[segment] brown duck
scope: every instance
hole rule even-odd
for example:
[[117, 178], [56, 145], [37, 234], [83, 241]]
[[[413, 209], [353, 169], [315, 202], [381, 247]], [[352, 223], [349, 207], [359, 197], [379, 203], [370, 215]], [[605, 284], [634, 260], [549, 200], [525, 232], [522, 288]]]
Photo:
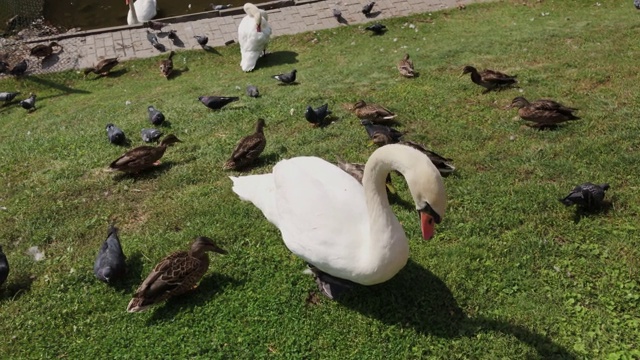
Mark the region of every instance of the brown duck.
[[164, 301], [170, 298], [184, 293], [195, 288], [197, 284], [207, 271], [209, 266], [209, 258], [206, 252], [211, 251], [226, 255], [227, 252], [216, 245], [210, 238], [200, 236], [194, 241], [189, 251], [178, 251], [166, 257], [158, 263], [137, 290], [127, 308], [127, 312], [138, 312], [143, 311], [153, 305]]
[[[357, 163], [353, 163], [347, 162], [339, 158], [338, 157], [336, 165], [341, 169], [350, 175], [360, 183], [362, 184], [362, 180], [364, 175], [365, 164]], [[387, 191], [394, 194], [397, 192], [393, 186], [390, 173], [387, 174], [386, 183]]]
[[567, 121], [581, 119], [573, 114], [573, 112], [579, 109], [567, 107], [555, 101], [547, 99], [541, 99], [530, 103], [523, 97], [517, 97], [513, 99], [509, 108], [518, 108], [518, 116], [524, 120], [533, 122], [532, 127], [539, 127], [537, 128], [554, 126]]
[[171, 74], [173, 70], [173, 63], [172, 58], [174, 54], [174, 51], [171, 51], [167, 59], [161, 61], [159, 65], [160, 71], [164, 77], [168, 79]]
[[416, 73], [415, 72], [413, 63], [408, 53], [397, 63], [397, 68], [401, 75], [408, 78], [412, 78], [415, 77]]
[[50, 42], [48, 45], [42, 44], [37, 45], [32, 48], [31, 47], [30, 54], [32, 56], [41, 58], [45, 58], [53, 54], [53, 48], [56, 47], [58, 48], [58, 53], [60, 53], [63, 49], [63, 47], [56, 42]]
[[482, 93], [486, 93], [492, 90], [502, 89], [517, 84], [516, 76], [512, 76], [496, 71], [487, 69], [480, 72], [473, 66], [465, 66], [461, 75], [460, 76], [470, 73], [471, 75], [471, 79], [474, 83], [487, 89]]
[[230, 158], [223, 164], [223, 169], [228, 170], [233, 169], [238, 170], [254, 162], [264, 150], [267, 142], [263, 130], [265, 126], [265, 119], [258, 119], [254, 134], [247, 136], [241, 139], [236, 146]]
[[377, 124], [393, 123], [394, 119], [397, 116], [394, 113], [382, 106], [377, 104], [367, 104], [364, 100], [360, 100], [350, 107], [350, 108], [360, 120], [370, 120], [372, 123]]
[[175, 135], [171, 134], [164, 137], [157, 147], [149, 146], [140, 146], [130, 150], [114, 161], [110, 164], [110, 168], [113, 169], [129, 173], [137, 173], [158, 165], [168, 146], [181, 141]]
[[100, 74], [98, 75], [103, 76], [108, 75], [112, 68], [119, 64], [118, 58], [108, 58], [104, 59], [97, 63], [95, 67], [85, 69], [84, 72], [85, 77], [90, 73]]

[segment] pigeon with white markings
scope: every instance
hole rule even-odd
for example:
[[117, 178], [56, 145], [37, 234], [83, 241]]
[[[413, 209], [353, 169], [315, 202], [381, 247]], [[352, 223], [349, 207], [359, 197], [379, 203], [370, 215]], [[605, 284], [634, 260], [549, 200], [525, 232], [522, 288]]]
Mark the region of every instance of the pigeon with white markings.
[[0, 101], [3, 101], [5, 104], [11, 102], [16, 96], [20, 94], [20, 92], [0, 92]]
[[246, 94], [250, 97], [258, 98], [260, 95], [259, 91], [257, 87], [253, 85], [249, 85], [246, 89]]
[[640, 10], [640, 0], [634, 0], [634, 5], [636, 9]]
[[32, 93], [29, 98], [20, 101], [20, 105], [25, 109], [31, 111], [36, 110], [36, 95]]
[[109, 122], [106, 126], [106, 130], [108, 138], [110, 143], [117, 145], [122, 145], [126, 142], [126, 138], [124, 132], [119, 128], [113, 124]]
[[152, 124], [157, 126], [161, 125], [165, 120], [165, 117], [163, 113], [155, 108], [154, 106], [148, 106], [148, 118], [151, 123]]
[[605, 192], [611, 187], [608, 183], [601, 184], [599, 185], [588, 182], [577, 186], [571, 191], [571, 193], [564, 198], [559, 200], [566, 206], [576, 205], [588, 211], [593, 211], [601, 208], [603, 204], [603, 200], [605, 196]]
[[110, 225], [108, 229], [107, 239], [105, 240], [100, 249], [97, 257], [94, 263], [94, 275], [101, 281], [108, 283], [112, 283], [112, 281], [124, 275], [126, 271], [126, 259], [121, 247], [121, 246], [118, 236], [118, 228], [112, 225]]
[[295, 82], [296, 78], [297, 70], [295, 69], [290, 72], [291, 73], [286, 73], [275, 75], [271, 77], [277, 80], [278, 80], [283, 84], [291, 84]]
[[148, 143], [153, 142], [157, 142], [162, 135], [163, 134], [160, 130], [156, 129], [142, 129], [141, 132], [141, 136], [143, 141]]

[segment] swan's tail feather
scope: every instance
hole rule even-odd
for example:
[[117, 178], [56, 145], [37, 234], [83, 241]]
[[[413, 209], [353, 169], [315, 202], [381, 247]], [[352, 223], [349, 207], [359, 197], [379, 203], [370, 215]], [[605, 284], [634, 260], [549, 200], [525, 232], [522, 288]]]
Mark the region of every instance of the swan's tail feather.
[[275, 186], [272, 174], [265, 174], [261, 175], [256, 175], [237, 177], [229, 176], [233, 183], [232, 190], [238, 195], [241, 200], [248, 201], [252, 203], [261, 210], [264, 216], [272, 223], [277, 226], [277, 212], [275, 200]]

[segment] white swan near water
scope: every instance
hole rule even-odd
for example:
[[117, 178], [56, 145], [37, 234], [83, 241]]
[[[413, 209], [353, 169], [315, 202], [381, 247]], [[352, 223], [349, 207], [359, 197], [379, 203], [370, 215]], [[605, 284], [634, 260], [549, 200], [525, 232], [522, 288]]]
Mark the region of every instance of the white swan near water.
[[262, 10], [250, 3], [244, 4], [244, 10], [247, 15], [242, 19], [238, 29], [238, 39], [240, 47], [242, 59], [240, 64], [243, 71], [247, 72], [253, 70], [259, 57], [264, 54], [272, 33], [272, 30], [268, 22], [268, 15], [266, 11]]
[[157, 4], [156, 0], [139, 0], [135, 1], [129, 0], [124, 0], [129, 7], [129, 11], [127, 17], [127, 21], [128, 25], [134, 25], [139, 24], [152, 19], [156, 16], [157, 12]]
[[406, 180], [420, 217], [423, 238], [428, 239], [432, 237], [435, 224], [443, 218], [447, 200], [443, 181], [438, 170], [424, 154], [417, 150], [404, 145], [391, 144], [377, 149], [366, 163], [362, 185], [351, 176], [333, 164], [316, 157], [298, 157], [278, 162], [270, 174], [235, 177], [230, 177], [233, 182], [233, 191], [243, 200], [251, 202], [262, 211], [267, 220], [277, 226], [288, 249], [322, 273], [364, 285], [372, 285], [387, 281], [399, 272], [407, 263], [409, 252], [408, 241], [402, 226], [391, 209], [385, 189], [386, 176], [393, 170], [400, 171]]

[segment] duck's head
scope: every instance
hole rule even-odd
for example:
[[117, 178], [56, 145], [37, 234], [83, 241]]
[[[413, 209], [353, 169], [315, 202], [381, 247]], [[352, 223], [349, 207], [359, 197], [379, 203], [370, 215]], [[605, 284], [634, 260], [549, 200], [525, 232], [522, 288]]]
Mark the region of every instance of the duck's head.
[[524, 97], [519, 96], [519, 97], [514, 98], [508, 108], [521, 108], [526, 106], [530, 104], [529, 103]]
[[175, 135], [171, 134], [170, 134], [161, 140], [160, 145], [161, 146], [169, 146], [182, 141], [178, 139]]
[[477, 69], [475, 67], [467, 65], [467, 66], [464, 67], [462, 72], [460, 76], [461, 77], [465, 75], [465, 74], [472, 73], [476, 73], [477, 71]]
[[265, 119], [259, 118], [256, 124], [256, 131], [257, 133], [261, 133], [263, 132], [263, 128], [266, 127]]
[[215, 244], [212, 239], [203, 236], [199, 236], [192, 244], [189, 253], [193, 256], [199, 257], [203, 254], [208, 251], [216, 252], [222, 254], [227, 254], [227, 251], [222, 249]]
[[383, 146], [392, 143], [392, 139], [387, 135], [383, 133], [379, 132], [377, 132], [373, 134], [372, 139], [373, 144], [374, 144], [378, 146]]

